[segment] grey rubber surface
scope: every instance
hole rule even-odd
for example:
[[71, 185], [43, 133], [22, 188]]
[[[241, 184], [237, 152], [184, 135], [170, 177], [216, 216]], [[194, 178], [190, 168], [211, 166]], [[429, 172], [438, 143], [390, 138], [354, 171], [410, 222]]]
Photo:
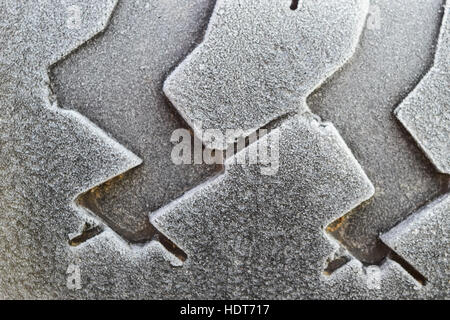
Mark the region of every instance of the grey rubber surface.
[[[226, 129], [242, 129], [245, 136], [275, 119], [290, 112], [302, 112], [299, 102], [303, 100], [325, 79], [336, 71], [353, 54], [369, 8], [369, 1], [345, 1], [329, 2], [319, 5], [307, 0], [296, 10], [291, 10], [289, 6], [268, 0], [256, 1], [219, 1], [212, 16], [203, 42], [179, 65], [165, 82], [164, 91], [198, 136], [201, 129], [219, 129], [225, 135]], [[226, 145], [205, 142], [210, 146], [224, 150]], [[229, 136], [226, 142], [232, 144], [236, 136]]]
[[[378, 0], [371, 2], [373, 8], [377, 8], [380, 21], [372, 27], [364, 30], [358, 47], [355, 54], [347, 64], [326, 83], [308, 98], [309, 107], [324, 120], [331, 121], [338, 129], [340, 133], [374, 185], [376, 192], [372, 199], [346, 217], [346, 222], [332, 233], [349, 248], [356, 257], [367, 263], [378, 263], [385, 258], [387, 251], [378, 239], [378, 235], [387, 231], [424, 205], [442, 194], [446, 188], [448, 177], [440, 175], [433, 165], [426, 157], [394, 115], [395, 110], [416, 86], [432, 66], [443, 13], [443, 1], [394, 1]], [[445, 127], [438, 114], [433, 125], [429, 125], [427, 130], [437, 127]], [[449, 108], [445, 104], [439, 107], [442, 111]], [[440, 86], [444, 92], [446, 85], [441, 82]], [[445, 142], [445, 132], [441, 132], [442, 138]]]
[[188, 127], [167, 100], [162, 90], [163, 82], [170, 72], [201, 37], [213, 5], [212, 1], [181, 1], [143, 2], [125, 1], [119, 2], [106, 32], [96, 40], [82, 47], [52, 70], [53, 88], [61, 108], [79, 111], [143, 159], [143, 165], [81, 197], [80, 202], [102, 218], [128, 241], [139, 242], [151, 241], [155, 232], [148, 220], [148, 213], [157, 210], [204, 180], [220, 171], [220, 166], [194, 165], [177, 165], [172, 162], [171, 155], [172, 150], [171, 135], [174, 130]]
[[[388, 1], [342, 0], [331, 3], [307, 0], [295, 11], [288, 9], [292, 1], [264, 0], [261, 7], [247, 0], [191, 1], [59, 1], [42, 0], [24, 3], [0, 0], [0, 276], [1, 298], [175, 298], [432, 299], [448, 297], [448, 171], [443, 169], [448, 158], [448, 102], [447, 23], [443, 1]], [[173, 146], [169, 137], [176, 128], [190, 128], [199, 114], [203, 123], [220, 130], [244, 124], [254, 130], [269, 123], [270, 132], [219, 166], [175, 166], [168, 157]], [[280, 157], [278, 165], [269, 175], [263, 165], [242, 165], [237, 161], [271, 140], [280, 142], [269, 150]], [[80, 28], [68, 28], [68, 16], [73, 15], [73, 5], [77, 5], [81, 14]], [[74, 236], [86, 233], [86, 226], [98, 226], [99, 231], [73, 245]], [[399, 122], [395, 117], [417, 106], [430, 105]], [[73, 268], [79, 270], [80, 282], [76, 288], [70, 286]], [[202, 68], [194, 58], [199, 55], [208, 61]], [[171, 245], [183, 251], [182, 260]], [[215, 74], [211, 81], [205, 81], [205, 74]], [[175, 104], [175, 109], [164, 96], [164, 91]]]
[[402, 256], [427, 278], [436, 281], [441, 281], [443, 286], [449, 275], [448, 263], [449, 255], [449, 245], [450, 241], [448, 224], [442, 223], [449, 220], [450, 206], [450, 195], [447, 194], [422, 209], [385, 234], [381, 237], [384, 242], [395, 251]]
[[449, 14], [448, 6], [443, 19], [440, 36], [438, 41], [436, 54], [432, 68], [416, 88], [402, 103], [396, 111], [397, 117], [412, 135], [423, 150], [439, 171], [445, 174], [450, 174], [450, 103], [450, 72], [449, 67], [450, 63], [448, 58], [450, 54], [450, 12]]

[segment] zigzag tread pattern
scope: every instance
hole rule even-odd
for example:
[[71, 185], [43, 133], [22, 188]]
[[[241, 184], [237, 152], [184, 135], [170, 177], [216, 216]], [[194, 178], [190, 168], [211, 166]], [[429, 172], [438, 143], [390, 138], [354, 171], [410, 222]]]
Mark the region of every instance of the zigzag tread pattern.
[[[327, 24], [345, 25], [352, 37], [340, 34], [333, 40], [343, 46], [326, 46], [334, 29], [330, 26], [317, 27], [311, 19], [299, 25], [291, 17], [275, 27], [285, 34], [299, 27], [305, 33], [323, 29], [329, 35], [305, 44], [314, 48], [323, 45], [330, 49], [315, 60], [322, 68], [306, 69], [307, 77], [298, 79], [287, 71], [286, 63], [315, 63], [295, 53], [290, 36], [274, 44], [274, 51], [263, 57], [248, 57], [249, 63], [242, 61], [246, 72], [251, 71], [256, 58], [270, 66], [285, 66], [276, 71], [290, 81], [277, 85], [271, 75], [249, 91], [260, 90], [265, 81], [275, 86], [278, 91], [262, 94], [255, 99], [261, 116], [243, 121], [222, 112], [215, 116], [208, 108], [202, 112], [210, 123], [240, 125], [258, 128], [281, 115], [265, 109], [264, 99], [270, 99], [269, 108], [284, 100], [289, 117], [279, 120], [269, 134], [227, 161], [222, 175], [197, 187], [152, 215], [151, 222], [186, 252], [189, 258], [177, 273], [159, 257], [166, 252], [154, 241], [141, 248], [130, 250], [108, 230], [69, 254], [99, 282], [89, 285], [80, 292], [80, 296], [111, 295], [169, 296], [250, 297], [318, 298], [329, 297], [399, 297], [413, 291], [415, 284], [399, 265], [389, 259], [380, 267], [382, 278], [370, 274], [370, 270], [351, 257], [349, 262], [330, 276], [322, 273], [332, 259], [350, 255], [324, 231], [326, 226], [371, 197], [376, 189], [334, 126], [318, 119], [302, 101], [328, 77], [345, 64], [355, 52], [368, 8], [368, 1], [342, 1], [342, 5], [324, 4], [325, 8], [307, 1], [301, 12], [312, 17], [323, 16]], [[19, 212], [21, 226], [36, 226], [23, 243], [44, 242], [44, 252], [49, 244], [62, 239], [80, 223], [80, 217], [73, 217], [73, 201], [78, 195], [141, 163], [140, 159], [77, 113], [59, 110], [54, 111], [43, 84], [49, 81], [38, 69], [31, 77], [19, 78], [36, 90], [25, 100], [35, 111], [8, 106], [7, 98], [1, 107], [9, 112], [7, 121], [0, 119], [2, 139], [7, 141], [6, 165], [14, 164], [8, 172], [23, 178], [11, 182], [11, 176], [4, 176], [2, 196], [3, 215]], [[448, 196], [444, 196], [383, 236], [385, 242], [431, 280], [443, 272], [430, 265], [423, 268], [423, 260], [437, 255], [446, 261], [435, 239], [441, 234], [442, 219], [448, 219]], [[166, 94], [200, 137], [194, 110], [183, 110], [196, 105], [197, 94], [182, 91], [193, 86], [208, 95], [203, 83], [177, 78], [177, 69], [164, 87]], [[61, 287], [62, 283], [57, 275], [65, 272], [65, 266], [55, 258], [68, 259], [59, 249], [49, 266], [57, 270], [40, 288], [30, 288], [19, 280], [15, 294], [4, 285], [13, 278], [1, 280], [2, 295], [47, 296], [78, 296]], [[261, 145], [272, 141], [280, 141], [279, 149], [280, 163], [276, 176], [266, 175], [256, 166], [245, 167], [233, 162], [239, 157], [246, 157]], [[223, 27], [235, 3], [245, 4], [248, 11], [243, 10], [242, 15], [250, 14], [254, 19], [271, 19], [270, 10], [255, 6], [249, 1], [223, 1], [218, 1], [207, 35], [221, 37], [214, 29]], [[18, 257], [26, 257], [30, 270], [21, 270], [22, 274], [35, 275], [37, 266], [48, 264], [47, 255], [20, 250]], [[62, 230], [47, 232], [48, 212], [60, 214], [56, 223]], [[210, 77], [207, 58], [202, 65], [195, 61], [189, 68], [199, 68], [201, 77]], [[62, 54], [44, 55], [45, 69], [73, 49]], [[422, 242], [416, 235], [416, 230], [439, 230]], [[281, 9], [268, 0], [264, 3], [276, 12], [291, 15], [289, 7]], [[105, 9], [100, 1], [91, 6], [100, 8], [98, 12], [111, 12], [115, 3], [110, 1]], [[410, 243], [429, 243], [431, 248], [424, 257], [421, 245], [413, 247]], [[105, 275], [115, 273], [119, 282], [115, 284], [104, 280]], [[299, 90], [288, 85], [306, 79], [306, 85]], [[19, 259], [7, 255], [7, 264], [25, 264]], [[15, 131], [21, 138], [16, 141], [4, 133]], [[186, 104], [174, 89], [181, 90], [180, 94], [194, 100]], [[33, 59], [26, 67], [44, 66]], [[221, 87], [231, 96], [236, 87]], [[240, 32], [231, 27], [227, 33], [235, 37]], [[183, 68], [194, 60], [191, 56], [179, 66]], [[28, 95], [19, 90], [16, 97], [19, 101]], [[445, 285], [437, 288], [439, 296], [445, 295]], [[130, 277], [145, 285], [133, 287]], [[2, 263], [0, 273], [5, 274], [8, 267]], [[11, 92], [10, 86], [4, 86], [1, 93]], [[92, 20], [100, 22], [101, 31], [107, 20]], [[272, 34], [259, 30], [271, 40]], [[175, 265], [180, 262], [166, 256]], [[53, 159], [48, 159], [48, 153], [53, 151]], [[241, 86], [250, 80], [243, 77]], [[243, 111], [244, 118], [252, 112]], [[67, 116], [61, 123], [60, 114]], [[54, 116], [45, 115], [51, 109]], [[263, 13], [254, 18], [254, 12]], [[96, 284], [102, 288], [96, 293]], [[76, 46], [88, 39], [84, 37]], [[1, 248], [8, 255], [8, 248]], [[11, 119], [14, 126], [8, 128]]]

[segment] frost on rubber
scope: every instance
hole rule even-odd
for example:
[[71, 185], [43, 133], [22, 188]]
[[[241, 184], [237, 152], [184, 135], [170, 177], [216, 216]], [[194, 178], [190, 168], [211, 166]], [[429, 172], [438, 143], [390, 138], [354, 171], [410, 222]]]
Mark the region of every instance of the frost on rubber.
[[[165, 83], [164, 90], [177, 109], [194, 128], [197, 135], [201, 136], [202, 128], [218, 129], [224, 134], [228, 128], [242, 129], [244, 135], [289, 112], [297, 111], [302, 115], [292, 117], [300, 123], [312, 117], [305, 102], [306, 97], [328, 77], [343, 65], [354, 52], [363, 27], [368, 8], [368, 1], [344, 1], [329, 3], [303, 2], [301, 7], [294, 10], [275, 1], [266, 1], [264, 6], [247, 1], [219, 1], [216, 6], [203, 42], [171, 75]], [[294, 179], [304, 180], [308, 174], [312, 174], [308, 157], [313, 157], [314, 152], [319, 153], [320, 147], [314, 145], [313, 139], [292, 137], [286, 133], [286, 128], [302, 131], [292, 124], [297, 121], [280, 119], [284, 139], [293, 139], [301, 150], [301, 143], [309, 144], [309, 151], [304, 157], [291, 150], [291, 157], [304, 160], [304, 170], [300, 170], [294, 160], [288, 160], [282, 145], [280, 166], [295, 167], [298, 173]], [[358, 168], [363, 179], [358, 188], [349, 188], [346, 196], [337, 190], [332, 194], [356, 198], [352, 206], [345, 206], [335, 197], [336, 210], [344, 214], [372, 196], [374, 192], [373, 186], [363, 173], [357, 162], [353, 161], [355, 168], [345, 165], [339, 169], [351, 175], [352, 170]], [[181, 247], [192, 252], [193, 248], [189, 248], [184, 229], [178, 237], [168, 226], [161, 223], [174, 207], [180, 207], [186, 197], [155, 214], [153, 219], [176, 240], [182, 238]], [[217, 181], [189, 193], [194, 197], [211, 188], [225, 188], [215, 184], [227, 178], [221, 177]], [[258, 180], [263, 188], [271, 188], [272, 178]], [[316, 172], [319, 186], [326, 181], [325, 173]], [[324, 170], [339, 171], [324, 158]], [[332, 126], [316, 120], [315, 125], [325, 131]], [[263, 210], [270, 216], [279, 210], [268, 205]], [[326, 268], [323, 256], [320, 265], [316, 270], [318, 275]], [[209, 146], [221, 149], [228, 146], [202, 141]], [[348, 147], [340, 140], [340, 148], [352, 157]], [[277, 173], [276, 177], [281, 183], [289, 178]], [[283, 197], [293, 200], [282, 191], [280, 195], [274, 194], [274, 198]], [[333, 222], [320, 220], [317, 212], [314, 217], [323, 224]], [[338, 33], [334, 27], [338, 25], [346, 30]], [[313, 190], [313, 180], [304, 190]], [[320, 156], [334, 158], [333, 152], [328, 155], [324, 153]], [[227, 161], [225, 177], [230, 174]], [[254, 25], [260, 25], [262, 29], [254, 30]], [[299, 206], [304, 208], [307, 204], [300, 201]], [[312, 248], [319, 256], [320, 248]], [[226, 143], [232, 143], [236, 137], [226, 137], [232, 139]], [[245, 22], [237, 24], [235, 18]], [[250, 26], [244, 21], [253, 21]], [[337, 182], [330, 178], [330, 184]], [[235, 65], [243, 66], [236, 70]], [[320, 26], [326, 21], [327, 26]], [[254, 171], [249, 170], [245, 176]], [[318, 130], [317, 135], [324, 133]], [[284, 122], [290, 124], [283, 127]], [[249, 147], [242, 152], [248, 152]]]
[[442, 25], [440, 37], [437, 46], [437, 52], [435, 58], [434, 65], [429, 72], [410, 95], [403, 102], [396, 111], [397, 117], [411, 134], [425, 153], [441, 173], [450, 174], [450, 60], [450, 20], [449, 5], [447, 3]]
[[[0, 236], [0, 288], [2, 297], [57, 297], [61, 281], [57, 279], [68, 268], [65, 264], [69, 233], [76, 231], [86, 218], [82, 210], [76, 207], [74, 200], [79, 194], [139, 164], [140, 159], [108, 136], [79, 113], [59, 109], [49, 87], [48, 68], [104, 28], [115, 5], [115, 1], [106, 0], [74, 1], [1, 1], [0, 6], [0, 86], [0, 139], [2, 147], [0, 158], [0, 218], [2, 229]], [[79, 28], [68, 28], [69, 6], [78, 6], [83, 13]]]
[[448, 223], [450, 216], [450, 194], [447, 194], [424, 207], [397, 226], [388, 232], [382, 235], [381, 238], [388, 246], [407, 261], [433, 284], [441, 286], [444, 293], [448, 284], [448, 263], [450, 236], [450, 229]]
[[[98, 1], [43, 1], [20, 3], [12, 1], [2, 5], [2, 24], [8, 27], [0, 35], [5, 48], [0, 55], [0, 72], [2, 77], [1, 90], [1, 104], [6, 114], [17, 121], [11, 124], [17, 125], [24, 136], [33, 135], [32, 130], [46, 132], [49, 140], [67, 137], [78, 142], [72, 145], [60, 141], [53, 151], [66, 150], [67, 154], [74, 153], [81, 153], [85, 159], [96, 157], [105, 161], [101, 167], [85, 166], [86, 170], [93, 170], [82, 181], [83, 187], [78, 187], [76, 193], [86, 191], [87, 186], [92, 187], [139, 164], [140, 159], [108, 136], [79, 113], [59, 109], [49, 87], [48, 70], [50, 66], [102, 30], [106, 25], [117, 1], [110, 0]], [[81, 12], [85, 12], [78, 28], [68, 28], [68, 8], [72, 6], [77, 6]], [[26, 126], [36, 120], [35, 128]], [[5, 158], [9, 154], [1, 152]]]
[[[450, 4], [446, 4], [434, 65], [417, 87], [396, 110], [397, 116], [439, 171], [447, 175], [450, 175], [450, 74], [449, 69], [450, 63], [448, 58], [450, 54]], [[380, 237], [386, 244], [423, 274], [434, 285], [440, 287], [442, 292], [448, 292], [448, 262], [450, 237], [449, 219], [450, 209], [450, 194], [448, 193], [419, 210], [406, 220]], [[441, 298], [447, 298], [444, 293]]]
[[[48, 79], [42, 71], [58, 59], [50, 57], [45, 64], [26, 63], [24, 70], [2, 69], [2, 75], [21, 75], [35, 65], [40, 69], [30, 77], [10, 79], [0, 85], [1, 95], [0, 137], [2, 142], [2, 153], [0, 157], [0, 212], [3, 231], [0, 235], [0, 295], [5, 297], [110, 298], [262, 298], [401, 298], [444, 295], [447, 287], [437, 288], [427, 286], [415, 292], [409, 275], [390, 258], [380, 267], [367, 268], [354, 258], [330, 275], [323, 274], [331, 257], [336, 258], [348, 253], [324, 232], [325, 226], [373, 195], [374, 188], [332, 124], [320, 122], [307, 109], [302, 96], [297, 105], [302, 114], [281, 119], [272, 132], [259, 142], [265, 142], [280, 133], [280, 173], [272, 176], [262, 175], [259, 167], [243, 166], [229, 162], [223, 175], [195, 189], [158, 212], [151, 220], [167, 235], [174, 240], [190, 255], [181, 269], [178, 261], [164, 256], [166, 252], [157, 241], [132, 249], [108, 228], [100, 235], [76, 248], [67, 246], [67, 235], [79, 228], [84, 217], [72, 200], [82, 192], [139, 163], [138, 159], [81, 116], [54, 108], [47, 89]], [[65, 2], [35, 1], [36, 8], [24, 11], [38, 12], [39, 5], [47, 4], [37, 35], [29, 30], [25, 33], [46, 42], [51, 31], [43, 28], [55, 18], [61, 26]], [[79, 264], [85, 280], [80, 291], [69, 291], [65, 281], [67, 266], [74, 263]], [[40, 61], [40, 49], [35, 51], [26, 49], [20, 52], [30, 54], [30, 61]], [[100, 18], [89, 18], [85, 27], [95, 31]], [[74, 34], [55, 39], [63, 48]], [[7, 17], [27, 21], [26, 16], [10, 12]], [[91, 2], [92, 11], [104, 2]], [[316, 1], [316, 6], [329, 5], [324, 1]], [[276, 3], [289, 7], [290, 1]], [[20, 33], [9, 38], [19, 40]], [[20, 60], [7, 66], [21, 65]], [[99, 112], [108, 113], [111, 109], [103, 109]], [[172, 19], [176, 27], [179, 21]], [[27, 87], [33, 89], [30, 96]]]
[[[416, 86], [433, 64], [434, 52], [442, 22], [443, 1], [373, 0], [370, 5], [378, 10], [378, 21], [378, 25], [365, 28], [354, 56], [336, 73], [308, 98], [307, 103], [313, 112], [325, 120], [334, 124], [374, 185], [376, 190], [375, 196], [329, 227], [331, 234], [337, 239], [357, 258], [364, 263], [378, 265], [383, 262], [390, 251], [379, 239], [379, 235], [391, 229], [425, 204], [440, 196], [445, 189], [446, 179], [436, 171], [434, 167], [414, 142], [409, 134], [392, 113], [395, 109]], [[427, 130], [434, 130], [431, 125]]]
[[[148, 215], [171, 202], [221, 170], [221, 166], [201, 163], [175, 164], [171, 156], [174, 146], [174, 133], [181, 131], [190, 134], [191, 130], [166, 98], [161, 88], [166, 77], [189, 52], [202, 36], [214, 5], [213, 0], [201, 0], [141, 1], [125, 0], [119, 2], [106, 29], [101, 35], [78, 50], [52, 68], [51, 81], [60, 107], [69, 110], [76, 110], [87, 117], [126, 147], [136, 153], [143, 161], [142, 165], [90, 190], [79, 197], [79, 204], [101, 219], [126, 242], [141, 245], [159, 237], [159, 241], [164, 241], [149, 221]], [[197, 139], [194, 143], [201, 148], [202, 144]]]
[[[289, 100], [279, 91], [274, 90], [270, 96], [275, 98], [272, 102], [269, 97], [264, 101], [265, 85], [277, 88], [271, 81], [271, 76], [275, 77], [280, 75], [281, 81], [288, 79], [292, 83], [296, 83], [294, 79], [290, 78], [290, 72], [301, 66], [302, 59], [291, 59], [287, 58], [278, 66], [283, 66], [282, 71], [269, 63], [265, 64], [258, 61], [260, 56], [264, 56], [263, 50], [270, 52], [270, 48], [264, 47], [267, 42], [271, 43], [270, 32], [266, 32], [259, 37], [266, 39], [262, 44], [257, 41], [251, 41], [255, 37], [239, 38], [241, 30], [236, 27], [236, 35], [230, 40], [234, 25], [228, 22], [227, 15], [233, 16], [233, 2], [224, 2], [217, 5], [204, 42], [174, 71], [165, 84], [164, 90], [180, 112], [194, 128], [197, 122], [205, 128], [218, 128], [222, 130], [228, 127], [239, 126], [259, 127], [266, 122], [257, 120], [259, 115], [275, 118], [284, 112], [289, 112], [293, 110], [307, 110], [306, 104], [297, 105], [296, 108], [283, 110], [284, 106], [289, 106]], [[305, 80], [302, 84], [289, 92], [289, 97], [295, 105], [296, 99], [304, 99], [311, 91], [301, 89], [309, 86], [316, 87]], [[233, 45], [241, 40], [255, 45], [251, 52], [241, 55]], [[270, 109], [271, 103], [275, 105], [276, 101], [288, 101], [275, 111]], [[245, 65], [248, 55], [249, 66], [251, 60], [257, 61], [252, 68], [260, 67], [255, 70]], [[380, 254], [380, 258], [374, 262], [381, 264], [386, 258]], [[233, 69], [233, 65], [241, 65], [242, 62], [245, 68]], [[219, 95], [226, 90], [230, 90], [225, 97]], [[289, 53], [296, 52], [293, 48], [283, 57], [289, 57]], [[215, 50], [216, 46], [222, 48], [220, 54]], [[162, 212], [157, 216], [164, 220], [164, 213]], [[354, 48], [350, 49], [347, 46], [348, 52], [354, 52]], [[336, 255], [336, 261], [343, 258]], [[201, 128], [197, 127], [197, 133], [201, 132]], [[219, 149], [225, 146], [214, 145]], [[193, 73], [195, 81], [190, 80]], [[315, 79], [310, 74], [308, 79]], [[390, 221], [391, 228], [395, 221]], [[265, 70], [267, 65], [271, 72]], [[265, 16], [260, 12], [257, 16]], [[229, 102], [224, 106], [223, 101]], [[257, 112], [252, 109], [255, 105]], [[173, 231], [170, 236], [175, 237]], [[383, 2], [383, 7], [388, 5]], [[322, 83], [323, 79], [317, 83]]]
[[[362, 0], [317, 2], [313, 0], [304, 0], [296, 10], [291, 10], [289, 1], [218, 0], [203, 42], [182, 62], [165, 82], [164, 92], [192, 128], [197, 136], [201, 138], [202, 129], [218, 129], [224, 134], [227, 129], [241, 129], [244, 136], [287, 113], [305, 110], [301, 102], [328, 77], [347, 61], [353, 54], [365, 21], [368, 10], [368, 1]], [[206, 145], [213, 148], [224, 149], [239, 136], [229, 136], [226, 144], [206, 141]]]
[[[277, 175], [263, 175], [257, 165], [244, 166], [234, 163], [235, 158], [227, 160], [225, 174], [194, 190], [168, 207], [152, 216], [152, 222], [187, 253], [189, 258], [184, 268], [195, 274], [207, 272], [214, 283], [224, 283], [226, 292], [241, 290], [243, 296], [289, 297], [310, 296], [322, 291], [325, 285], [322, 273], [326, 265], [326, 259], [335, 249], [324, 232], [324, 226], [372, 196], [374, 188], [333, 126], [319, 122], [311, 113], [307, 112], [287, 120], [256, 143], [264, 143], [279, 134], [280, 166]], [[313, 284], [310, 288], [297, 289], [303, 281]], [[246, 157], [250, 147], [239, 152], [235, 157]]]

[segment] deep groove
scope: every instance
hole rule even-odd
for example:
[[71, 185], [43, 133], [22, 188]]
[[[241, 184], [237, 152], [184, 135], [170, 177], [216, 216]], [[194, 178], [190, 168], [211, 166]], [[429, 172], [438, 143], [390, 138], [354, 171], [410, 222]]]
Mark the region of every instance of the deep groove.
[[387, 246], [383, 244], [389, 251], [387, 257], [397, 263], [408, 273], [418, 282], [424, 287], [427, 283], [427, 278], [423, 275], [416, 269], [407, 261], [402, 257], [394, 251]]
[[69, 240], [69, 245], [74, 247], [78, 246], [92, 238], [102, 233], [105, 230], [100, 226], [91, 226], [90, 224], [86, 223], [81, 234]]
[[[183, 262], [186, 261], [187, 257], [186, 253], [178, 247], [174, 243], [155, 228], [154, 234], [149, 234], [153, 239], [158, 241], [170, 252]], [[385, 255], [399, 264], [412, 276], [420, 283], [425, 286], [427, 279], [404, 259], [388, 247], [384, 245], [389, 254]], [[69, 241], [69, 245], [76, 246], [100, 234], [104, 230], [99, 226], [93, 227], [86, 225], [82, 233]], [[338, 269], [345, 265], [349, 261], [349, 257], [340, 257], [330, 262], [324, 272], [330, 275]], [[327, 231], [331, 233], [330, 229], [336, 228], [344, 221], [347, 215], [352, 214], [350, 212], [332, 223], [327, 227]], [[299, 0], [292, 0], [290, 9], [294, 11], [298, 9], [299, 4]], [[273, 123], [279, 123], [280, 117], [270, 123], [266, 126], [261, 128], [262, 129], [268, 128]], [[248, 136], [242, 139], [245, 139], [244, 149], [250, 145]], [[232, 146], [236, 152], [233, 153], [239, 152], [238, 147], [238, 143], [236, 143]], [[448, 192], [449, 185], [443, 186]], [[262, 137], [258, 135], [256, 141], [257, 141]], [[104, 33], [104, 29], [103, 31], [98, 34]], [[383, 248], [382, 244], [379, 248]]]
[[[78, 197], [77, 202], [86, 212], [100, 219], [114, 231], [117, 235], [130, 244], [144, 244], [154, 240], [160, 242], [166, 250], [183, 262], [187, 260], [187, 254], [152, 225], [149, 220], [144, 230], [139, 235], [131, 234], [125, 230], [119, 228], [114, 222], [109, 220], [107, 216], [102, 211], [96, 202], [96, 198], [92, 196], [94, 188], [83, 194]], [[102, 228], [100, 232], [96, 233], [91, 229], [87, 230], [85, 225], [82, 235], [70, 240], [69, 245], [76, 246], [96, 236], [104, 230]], [[113, 181], [117, 178], [108, 181]]]
[[[381, 266], [386, 260], [388, 258], [396, 262], [409, 274], [417, 281], [422, 285], [426, 285], [427, 281], [426, 277], [423, 275], [409, 263], [403, 258], [395, 252], [378, 238], [377, 245], [376, 247], [378, 251], [383, 253], [384, 259], [374, 264], [370, 264], [360, 260], [365, 266], [372, 265], [376, 265]], [[336, 231], [338, 231], [340, 227], [348, 218], [352, 214], [360, 210], [364, 206], [370, 203], [370, 199], [361, 204], [357, 207], [346, 214], [340, 217], [331, 223], [326, 227], [326, 232], [334, 238], [339, 241], [340, 245], [350, 251], [351, 249], [346, 246], [345, 244], [338, 240], [339, 239]], [[337, 270], [345, 265], [350, 259], [344, 256], [334, 260], [330, 262], [324, 272], [325, 275], [330, 275]], [[346, 261], [343, 259], [349, 259]]]
[[[271, 131], [278, 128], [280, 124], [294, 114], [288, 113], [281, 116], [271, 121], [265, 125], [255, 131], [248, 136], [238, 138], [238, 141], [233, 144], [229, 145], [227, 149], [222, 151], [224, 160], [228, 159], [227, 155], [230, 154], [226, 151], [231, 149], [234, 151], [231, 156], [235, 156], [239, 152], [246, 149], [251, 145], [257, 142], [266, 135], [270, 134]], [[256, 133], [256, 139], [250, 144], [250, 136]], [[241, 139], [245, 139], [243, 148], [239, 150], [239, 143], [243, 140]], [[221, 151], [213, 150], [217, 152], [221, 152]]]
[[360, 204], [356, 207], [332, 222], [327, 226], [326, 225], [325, 231], [331, 236], [338, 241], [341, 246], [345, 248], [351, 253], [360, 261], [364, 264], [370, 265], [373, 264], [379, 264], [384, 261], [389, 251], [383, 244], [378, 237], [376, 245], [372, 251], [372, 256], [376, 255], [378, 258], [373, 261], [364, 260], [363, 258], [358, 256], [353, 253], [352, 247], [348, 246], [344, 241], [341, 241], [342, 235], [342, 228], [353, 215], [357, 214], [367, 206], [371, 204], [373, 197]]
[[[172, 241], [163, 234], [156, 229], [152, 224], [154, 231], [152, 239], [157, 241], [161, 243], [167, 250], [184, 263], [188, 258], [187, 254]], [[256, 141], [252, 142], [256, 143], [265, 135], [261, 135], [260, 130], [267, 130], [266, 135], [270, 133], [273, 129], [278, 127], [281, 122], [282, 122], [292, 115], [288, 113], [273, 120], [257, 130], [257, 134]], [[239, 138], [241, 139], [245, 139], [245, 145], [242, 150], [244, 150], [249, 147], [250, 143], [249, 136]], [[236, 142], [227, 148], [233, 148], [235, 156], [240, 150], [238, 150], [238, 143]], [[222, 152], [222, 159], [226, 159], [227, 151], [225, 150], [222, 151], [215, 149], [211, 152]], [[183, 194], [180, 198], [184, 197], [187, 194]], [[222, 169], [222, 173], [218, 174], [218, 176], [224, 173]], [[164, 208], [163, 206], [160, 210]], [[190, 133], [193, 135], [193, 132]], [[203, 145], [203, 149], [205, 148]], [[83, 205], [86, 206], [86, 204]]]
[[167, 251], [168, 251], [178, 258], [180, 261], [185, 262], [187, 259], [187, 254], [181, 249], [173, 242], [164, 235], [158, 231], [157, 232], [154, 237], [154, 239], [162, 244]]
[[[156, 229], [149, 221], [140, 225], [140, 229], [133, 234], [134, 230], [123, 228], [114, 222], [107, 210], [103, 210], [97, 197], [100, 199], [102, 195], [107, 193], [119, 181], [123, 179], [130, 179], [131, 173], [139, 168], [137, 167], [123, 173], [119, 176], [104, 182], [100, 185], [78, 196], [76, 203], [78, 205], [89, 214], [103, 222], [108, 227], [116, 233], [121, 239], [130, 244], [140, 245], [145, 244], [153, 240], [158, 241], [172, 254], [182, 261], [187, 260], [187, 255], [170, 240]], [[111, 13], [107, 23], [103, 30], [102, 30], [69, 53], [64, 57], [49, 66], [50, 91], [50, 97], [51, 101], [55, 101], [57, 97], [56, 74], [55, 69], [71, 56], [91, 45], [103, 36], [109, 29], [112, 21], [124, 5], [120, 0]], [[162, 75], [163, 79], [158, 79], [161, 83], [160, 91], [162, 92], [163, 81], [198, 45], [203, 39], [210, 21], [206, 18], [204, 23], [200, 28], [199, 36], [193, 42], [191, 46], [183, 57]], [[86, 226], [83, 233], [69, 241], [69, 245], [78, 245], [83, 242], [85, 242], [99, 234], [93, 229], [86, 230]], [[179, 121], [181, 128], [191, 129], [172, 105], [171, 103], [167, 103], [170, 109], [174, 121]], [[211, 1], [206, 9], [206, 16], [210, 17], [216, 5], [215, 1]], [[117, 139], [120, 143], [136, 154], [139, 154], [125, 142]], [[109, 132], [107, 127], [105, 127], [96, 121], [92, 120], [97, 126], [106, 132]], [[216, 167], [216, 172], [222, 171], [221, 165]], [[163, 207], [170, 204], [170, 201], [162, 205]], [[164, 99], [169, 102], [165, 95], [163, 95]]]
[[[417, 281], [423, 285], [426, 285], [427, 281], [426, 277], [417, 270], [409, 263], [385, 244], [384, 244], [378, 236], [375, 250], [382, 254], [384, 258], [373, 263], [368, 263], [359, 257], [355, 256], [364, 265], [381, 265], [389, 258], [397, 263]], [[326, 232], [339, 242], [342, 247], [346, 248], [349, 252], [353, 254], [352, 249], [339, 239], [338, 230], [352, 214], [357, 213], [368, 202], [367, 200], [351, 211], [335, 220], [326, 227]], [[439, 13], [439, 19], [441, 23], [435, 39], [431, 56], [432, 56], [430, 64], [427, 66], [418, 79], [412, 86], [414, 90], [429, 72], [435, 63], [437, 48], [437, 44], [442, 26], [445, 9]], [[396, 117], [394, 117], [400, 131], [402, 131], [407, 140], [416, 147], [418, 152], [423, 155], [424, 159], [434, 168], [434, 166], [407, 130]], [[441, 191], [437, 197], [450, 192], [450, 176], [443, 174], [438, 176], [441, 186]], [[436, 198], [429, 199], [424, 203], [417, 205], [415, 210], [412, 210], [407, 217], [402, 220], [397, 222], [397, 225], [422, 208], [428, 203], [435, 200]], [[394, 110], [412, 93], [410, 91], [400, 98], [394, 109]], [[335, 74], [323, 84], [331, 82], [337, 75]], [[318, 110], [311, 109], [313, 113], [323, 116]], [[314, 95], [321, 88], [319, 87], [308, 98]], [[326, 119], [326, 121], [334, 122], [331, 119]], [[449, 0], [443, 2], [447, 4]], [[446, 4], [443, 4], [443, 9]], [[324, 272], [329, 268], [327, 267]]]
[[339, 269], [345, 265], [351, 260], [350, 258], [346, 256], [342, 256], [342, 257], [337, 258], [329, 262], [327, 266], [324, 271], [323, 271], [325, 275], [329, 276], [333, 274], [335, 271]]

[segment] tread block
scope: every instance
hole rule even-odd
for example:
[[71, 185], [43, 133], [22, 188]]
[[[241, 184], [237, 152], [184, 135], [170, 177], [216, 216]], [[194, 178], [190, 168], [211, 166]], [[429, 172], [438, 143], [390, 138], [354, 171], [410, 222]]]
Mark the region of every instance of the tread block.
[[[328, 77], [343, 65], [353, 54], [363, 27], [368, 10], [368, 1], [364, 0], [324, 1], [302, 0], [297, 10], [291, 10], [288, 1], [219, 0], [212, 15], [204, 41], [178, 66], [164, 84], [164, 92], [194, 131], [197, 136], [201, 138], [201, 129], [219, 129], [225, 134], [226, 129], [242, 129], [244, 136], [287, 113], [305, 110], [304, 99]], [[227, 143], [204, 142], [211, 148], [224, 149], [241, 136], [228, 136]]]

